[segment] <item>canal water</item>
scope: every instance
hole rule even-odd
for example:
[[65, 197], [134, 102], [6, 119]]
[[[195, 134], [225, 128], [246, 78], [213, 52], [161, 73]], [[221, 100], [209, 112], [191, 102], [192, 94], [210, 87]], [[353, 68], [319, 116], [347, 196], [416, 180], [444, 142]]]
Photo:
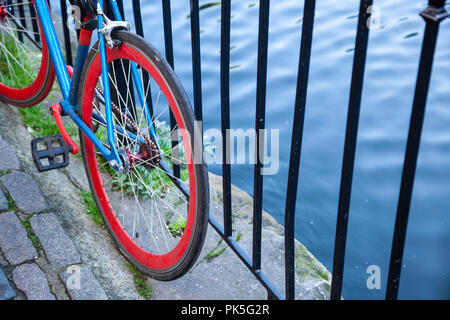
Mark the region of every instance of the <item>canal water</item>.
[[[426, 7], [426, 1], [375, 0], [375, 18], [370, 35], [354, 176], [345, 265], [343, 296], [347, 299], [384, 299], [396, 209], [413, 95], [425, 22], [417, 14]], [[309, 86], [307, 102], [296, 217], [296, 237], [331, 271], [332, 265], [340, 178], [359, 0], [317, 1]], [[399, 299], [450, 299], [450, 41], [450, 19], [442, 23], [435, 58], [413, 198], [399, 295]], [[264, 178], [264, 208], [279, 221], [283, 222], [301, 31], [303, 0], [271, 1], [269, 41], [266, 126], [270, 129], [280, 129], [280, 164], [278, 173]], [[231, 128], [247, 130], [254, 127], [256, 97], [258, 0], [234, 0], [232, 4], [231, 35]], [[201, 51], [204, 122], [205, 129], [220, 129], [220, 3], [203, 0], [200, 4]], [[171, 1], [172, 13], [175, 69], [193, 102], [189, 1]], [[164, 53], [164, 44], [161, 1], [141, 1], [146, 39]], [[251, 194], [253, 190], [253, 165], [232, 165], [232, 183]], [[368, 267], [379, 266], [381, 273], [381, 287], [373, 289], [367, 287]], [[125, 1], [127, 17], [132, 21], [132, 9], [129, 1]], [[209, 170], [220, 175], [221, 165], [210, 165]]]

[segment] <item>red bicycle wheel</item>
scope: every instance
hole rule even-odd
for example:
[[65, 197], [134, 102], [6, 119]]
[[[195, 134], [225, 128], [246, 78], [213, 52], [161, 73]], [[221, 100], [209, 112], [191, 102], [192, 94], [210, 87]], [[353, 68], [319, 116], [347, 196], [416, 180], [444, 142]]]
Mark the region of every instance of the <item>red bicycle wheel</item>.
[[26, 107], [35, 105], [43, 100], [47, 95], [51, 89], [55, 78], [55, 73], [50, 60], [49, 53], [35, 8], [34, 1], [0, 0], [0, 99], [15, 106]]
[[[206, 235], [209, 207], [209, 190], [206, 164], [193, 164], [194, 151], [201, 146], [201, 139], [194, 140], [194, 120], [193, 112], [183, 88], [168, 64], [155, 49], [138, 36], [119, 30], [112, 35], [121, 45], [112, 49], [107, 49], [110, 87], [113, 104], [113, 117], [116, 148], [120, 151], [124, 161], [124, 170], [120, 172], [114, 170], [85, 135], [81, 133], [81, 149], [83, 153], [87, 175], [95, 201], [105, 224], [124, 255], [141, 271], [154, 278], [161, 280], [170, 280], [178, 278], [190, 269], [199, 255]], [[92, 50], [84, 67], [79, 95], [80, 115], [85, 123], [96, 132], [98, 138], [108, 145], [104, 105], [100, 55], [98, 50]], [[147, 117], [136, 93], [138, 87], [136, 80], [140, 83], [151, 106], [153, 118]], [[168, 169], [169, 165], [175, 158], [179, 172], [175, 174]], [[133, 79], [131, 65], [136, 65], [140, 79]], [[157, 130], [156, 142], [149, 133], [151, 124]], [[174, 147], [171, 141], [175, 134], [179, 143]], [[133, 138], [122, 134], [126, 131], [133, 133]], [[174, 126], [169, 126], [171, 115]], [[158, 152], [157, 144], [161, 147]]]

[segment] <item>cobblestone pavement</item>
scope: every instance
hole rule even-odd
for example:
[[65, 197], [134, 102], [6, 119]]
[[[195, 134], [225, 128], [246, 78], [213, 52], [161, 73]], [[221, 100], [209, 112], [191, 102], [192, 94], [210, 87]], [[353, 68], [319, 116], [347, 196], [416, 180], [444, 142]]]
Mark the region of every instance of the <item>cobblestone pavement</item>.
[[51, 212], [47, 203], [38, 185], [30, 175], [22, 171], [20, 163], [15, 153], [9, 144], [0, 136], [0, 300], [15, 299], [43, 300], [68, 299], [109, 299], [88, 265], [84, 265], [74, 244], [64, 230], [55, 214]]

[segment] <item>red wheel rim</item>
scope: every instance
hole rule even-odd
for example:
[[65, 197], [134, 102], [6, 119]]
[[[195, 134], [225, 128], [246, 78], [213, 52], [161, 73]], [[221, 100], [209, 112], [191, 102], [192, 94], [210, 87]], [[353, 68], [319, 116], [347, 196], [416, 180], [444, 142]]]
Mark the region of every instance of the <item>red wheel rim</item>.
[[[172, 93], [160, 74], [153, 64], [149, 61], [137, 50], [123, 43], [120, 47], [112, 49], [107, 49], [108, 64], [114, 60], [121, 59], [125, 59], [133, 61], [145, 69], [158, 85], [165, 96], [176, 120], [179, 128], [186, 154], [189, 177], [189, 210], [185, 228], [182, 236], [178, 243], [172, 250], [167, 253], [160, 255], [153, 254], [139, 247], [124, 229], [109, 201], [108, 196], [104, 188], [100, 174], [94, 144], [84, 135], [84, 142], [85, 153], [88, 164], [88, 168], [96, 195], [105, 217], [112, 231], [128, 253], [136, 260], [150, 269], [161, 270], [170, 268], [177, 264], [186, 252], [188, 248], [195, 224], [196, 200], [195, 179], [190, 142], [183, 120]], [[82, 117], [84, 122], [92, 129], [92, 103], [95, 91], [96, 84], [101, 73], [101, 64], [100, 55], [98, 54], [89, 68], [84, 86], [85, 92], [82, 104]]]

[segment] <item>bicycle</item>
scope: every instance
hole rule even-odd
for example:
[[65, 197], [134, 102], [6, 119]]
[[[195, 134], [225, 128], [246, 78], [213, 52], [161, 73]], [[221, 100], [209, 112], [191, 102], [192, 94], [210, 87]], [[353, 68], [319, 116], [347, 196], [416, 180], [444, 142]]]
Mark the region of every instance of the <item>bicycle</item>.
[[[109, 0], [115, 20], [106, 17], [103, 0], [70, 0], [71, 4], [79, 7], [81, 27], [75, 67], [66, 66], [53, 23], [49, 6], [46, 0], [0, 0], [0, 99], [14, 106], [27, 107], [39, 104], [48, 94], [56, 78], [64, 101], [49, 107], [61, 134], [32, 139], [32, 156], [39, 172], [63, 168], [70, 164], [69, 153], [76, 154], [81, 150], [87, 177], [95, 203], [109, 232], [122, 253], [138, 269], [153, 278], [160, 280], [173, 280], [185, 274], [195, 264], [204, 243], [208, 221], [209, 199], [208, 173], [206, 164], [193, 162], [195, 150], [202, 152], [201, 139], [194, 139], [194, 115], [189, 101], [181, 83], [167, 62], [156, 49], [142, 38], [130, 32], [131, 24], [122, 20], [116, 0]], [[80, 147], [68, 135], [61, 116], [68, 116], [79, 129]], [[97, 31], [98, 41], [92, 45], [92, 36]]]

